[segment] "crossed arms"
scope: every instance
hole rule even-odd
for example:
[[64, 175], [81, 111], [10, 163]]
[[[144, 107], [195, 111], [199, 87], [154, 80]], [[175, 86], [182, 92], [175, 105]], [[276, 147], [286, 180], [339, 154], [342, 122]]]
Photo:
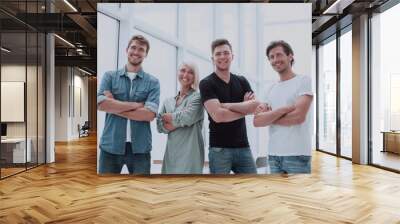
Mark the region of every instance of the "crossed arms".
[[201, 120], [203, 120], [203, 115], [204, 111], [201, 102], [200, 94], [199, 96], [194, 96], [185, 108], [182, 110], [169, 113], [166, 112], [166, 107], [165, 103], [164, 103], [160, 112], [160, 116], [157, 119], [157, 128], [160, 133], [168, 133], [178, 128], [182, 127], [191, 126]]
[[207, 100], [204, 104], [205, 108], [212, 118], [216, 123], [220, 123], [229, 122], [240, 119], [246, 115], [254, 113], [256, 109], [261, 103], [255, 99], [255, 95], [251, 92], [247, 92], [244, 97], [244, 101], [236, 103], [222, 103], [217, 99], [213, 99]]
[[267, 126], [273, 124], [285, 126], [297, 125], [302, 123], [305, 121], [307, 113], [310, 107], [313, 97], [314, 96], [308, 95], [303, 95], [298, 97], [294, 105], [281, 107], [273, 110], [266, 104], [260, 104], [256, 109], [254, 118], [253, 123], [255, 127], [260, 127]]
[[140, 102], [127, 102], [116, 100], [113, 96], [111, 92], [106, 90], [104, 93], [105, 99], [98, 104], [98, 109], [105, 112], [114, 114], [131, 120], [142, 121], [152, 121], [155, 117], [156, 114], [150, 110], [144, 107], [144, 103]]

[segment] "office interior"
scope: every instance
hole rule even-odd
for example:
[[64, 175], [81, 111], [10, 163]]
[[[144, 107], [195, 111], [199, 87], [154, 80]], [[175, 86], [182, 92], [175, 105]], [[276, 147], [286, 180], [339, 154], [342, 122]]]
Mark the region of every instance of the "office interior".
[[[73, 141], [80, 138], [82, 127], [89, 128], [89, 133], [96, 134], [97, 117], [95, 98], [97, 81], [96, 74], [97, 3], [108, 3], [120, 8], [121, 4], [107, 1], [11, 1], [1, 1], [1, 112], [2, 141], [1, 148], [1, 178], [25, 171], [43, 164], [55, 162], [55, 143]], [[316, 96], [314, 103], [314, 133], [313, 137], [315, 150], [326, 153], [361, 164], [371, 165], [397, 172], [400, 170], [399, 151], [400, 105], [397, 99], [400, 89], [400, 74], [395, 55], [399, 47], [395, 41], [399, 35], [393, 28], [398, 20], [400, 7], [396, 1], [351, 1], [328, 8], [336, 1], [308, 1], [312, 8], [312, 74]], [[235, 66], [256, 75], [249, 78], [258, 91], [263, 92], [262, 83], [268, 81], [263, 74], [257, 73], [259, 65], [243, 60]], [[152, 21], [149, 25], [162, 33], [163, 29], [174, 30], [160, 25], [159, 11], [146, 10], [147, 14], [140, 16]], [[208, 6], [220, 11], [224, 7], [237, 7], [237, 12], [242, 15], [256, 7], [257, 3], [245, 6], [236, 3], [230, 5], [216, 4]], [[175, 47], [169, 40], [156, 35], [151, 35], [156, 46], [164, 49], [166, 54]], [[185, 54], [200, 63], [203, 70], [208, 71], [212, 66], [200, 51], [198, 54]], [[257, 145], [256, 157], [262, 157], [260, 142], [263, 132], [256, 135], [250, 131], [251, 141]], [[177, 5], [172, 3], [163, 5], [176, 18]], [[240, 41], [239, 32], [229, 34], [234, 41]], [[195, 20], [197, 13], [203, 12], [198, 8], [190, 14]], [[171, 74], [176, 73], [176, 66], [171, 66]], [[251, 27], [253, 21], [249, 20], [244, 26]], [[189, 3], [186, 8], [197, 7]], [[177, 86], [176, 81], [172, 80], [171, 85]], [[205, 42], [212, 37], [205, 36]], [[142, 5], [148, 9], [151, 5]], [[275, 3], [281, 1], [269, 1]]]
[[[1, 52], [0, 56], [1, 106], [0, 185], [5, 186], [10, 182], [20, 177], [28, 184], [35, 170], [50, 169], [59, 162], [57, 155], [67, 156], [78, 152], [83, 148], [73, 148], [68, 151], [61, 151], [72, 142], [79, 143], [91, 138], [95, 140], [98, 133], [97, 128], [96, 92], [97, 84], [97, 39], [99, 35], [97, 28], [98, 13], [97, 3], [108, 3], [118, 7], [122, 6], [116, 1], [89, 0], [85, 1], [71, 0], [1, 0], [0, 5], [0, 40]], [[400, 17], [400, 1], [390, 0], [345, 1], [341, 0], [307, 0], [305, 1], [284, 1], [289, 4], [310, 3], [312, 10], [312, 76], [315, 93], [314, 110], [314, 155], [327, 155], [336, 159], [335, 162], [323, 164], [336, 175], [349, 175], [333, 172], [341, 167], [346, 167], [350, 173], [358, 171], [362, 167], [368, 167], [365, 178], [373, 173], [392, 176], [400, 174], [400, 102], [397, 98], [400, 94], [400, 68], [397, 62], [397, 54], [400, 50], [398, 42], [400, 35], [396, 28]], [[173, 48], [173, 44], [156, 36], [152, 40], [157, 45], [166, 49]], [[239, 5], [240, 1], [236, 1], [237, 14], [243, 13], [248, 6]], [[277, 3], [282, 1], [245, 1], [253, 4]], [[166, 4], [167, 12], [175, 7], [174, 3]], [[381, 185], [390, 179], [383, 178], [375, 181]], [[393, 187], [386, 190], [395, 192], [399, 188]], [[342, 166], [346, 162], [352, 162], [351, 166]], [[43, 174], [40, 178], [45, 181], [48, 176]], [[151, 20], [153, 26], [157, 27], [157, 21]], [[245, 37], [237, 35], [238, 42]], [[88, 159], [96, 160], [96, 152], [93, 156]], [[334, 184], [330, 183], [327, 189], [331, 189]], [[301, 180], [303, 176], [296, 176], [297, 180]], [[393, 198], [393, 208], [397, 205]], [[176, 71], [173, 65], [171, 73]], [[349, 189], [343, 189], [347, 194]], [[150, 14], [141, 16], [155, 16]], [[210, 67], [207, 63], [204, 68]], [[373, 181], [367, 183], [373, 185]]]
[[[70, 12], [70, 6], [61, 1], [1, 1], [0, 5], [1, 73], [1, 117], [0, 178], [3, 179], [42, 165], [56, 162], [55, 153], [55, 144], [75, 140], [96, 132], [96, 65], [96, 31], [91, 24], [95, 26], [96, 16], [90, 16], [91, 6], [96, 3], [90, 3], [85, 10], [89, 12], [88, 19], [79, 14], [61, 16], [61, 12]], [[74, 22], [80, 20], [95, 32], [84, 31], [82, 27]], [[95, 36], [90, 38], [84, 36], [85, 32]]]
[[[118, 19], [98, 16], [99, 10], [97, 3], [108, 3], [117, 8], [121, 7], [120, 1], [92, 0], [1, 0], [0, 5], [0, 109], [1, 133], [0, 158], [0, 221], [7, 223], [30, 222], [82, 222], [87, 219], [101, 223], [122, 222], [126, 221], [142, 223], [188, 223], [198, 221], [206, 223], [296, 222], [399, 223], [398, 197], [400, 165], [400, 68], [397, 62], [400, 34], [396, 29], [400, 16], [400, 3], [396, 0], [365, 0], [245, 1], [255, 6], [242, 5], [243, 1], [236, 1], [230, 6], [213, 3], [209, 5], [217, 11], [224, 7], [234, 7], [240, 16], [249, 8], [265, 3], [310, 4], [312, 12], [311, 24], [312, 54], [311, 73], [315, 95], [312, 111], [314, 116], [313, 151], [313, 173], [309, 175], [240, 177], [225, 177], [193, 176], [175, 177], [153, 176], [149, 177], [97, 176], [96, 171], [97, 119], [96, 98], [97, 80], [97, 39], [102, 35], [97, 28], [99, 18], [111, 21], [118, 26]], [[155, 46], [165, 49], [163, 60], [173, 51], [175, 43], [156, 35], [151, 40]], [[257, 91], [263, 91], [260, 79], [264, 74], [253, 76]], [[197, 7], [189, 15], [195, 17], [204, 12]], [[145, 16], [156, 17], [157, 11], [148, 10]], [[255, 136], [249, 131], [255, 145], [262, 136]], [[164, 6], [179, 11], [174, 2]], [[158, 1], [125, 1], [147, 4]], [[143, 32], [163, 31], [167, 26]], [[157, 27], [157, 20], [153, 19], [149, 27]], [[240, 39], [240, 31], [229, 35]], [[176, 73], [175, 64], [171, 64], [171, 74]], [[209, 62], [200, 67], [211, 70]], [[173, 79], [168, 79], [175, 88], [177, 84]], [[262, 159], [262, 152], [255, 155]], [[190, 191], [197, 192], [194, 197]]]

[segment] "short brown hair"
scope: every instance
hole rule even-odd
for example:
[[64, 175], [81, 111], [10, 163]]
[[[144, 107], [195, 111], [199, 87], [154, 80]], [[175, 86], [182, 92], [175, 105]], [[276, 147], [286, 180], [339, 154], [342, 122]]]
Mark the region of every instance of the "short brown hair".
[[[280, 46], [282, 47], [286, 55], [290, 55], [288, 54], [294, 55], [293, 51], [290, 45], [286, 42], [282, 40], [277, 40], [279, 41], [272, 41], [268, 46], [266, 49], [266, 55], [269, 59], [269, 52], [274, 48]], [[291, 62], [291, 64], [292, 66], [294, 62], [294, 58]]]
[[146, 47], [146, 54], [148, 54], [150, 47], [149, 42], [144, 36], [140, 35], [133, 35], [128, 44], [127, 48], [129, 48], [129, 47], [134, 40], [138, 41], [141, 45], [145, 45]]
[[216, 47], [223, 45], [228, 45], [231, 51], [232, 51], [232, 47], [228, 40], [226, 39], [217, 39], [213, 41], [211, 45], [211, 47], [212, 53], [213, 53]]

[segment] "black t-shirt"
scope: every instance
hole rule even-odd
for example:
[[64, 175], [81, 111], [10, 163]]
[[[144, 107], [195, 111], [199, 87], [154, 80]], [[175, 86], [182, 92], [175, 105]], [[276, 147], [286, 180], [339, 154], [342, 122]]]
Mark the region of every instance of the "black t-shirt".
[[[243, 99], [246, 92], [252, 91], [249, 82], [242, 76], [238, 76], [231, 73], [229, 84], [225, 82], [216, 75], [216, 73], [213, 73], [201, 80], [199, 87], [201, 95], [202, 104], [208, 100], [213, 99], [218, 99], [222, 103], [232, 103], [243, 102]], [[231, 122], [221, 123], [216, 123], [208, 113], [210, 134], [210, 147], [222, 147], [233, 148], [248, 147], [249, 145], [247, 137], [246, 125], [244, 117]]]

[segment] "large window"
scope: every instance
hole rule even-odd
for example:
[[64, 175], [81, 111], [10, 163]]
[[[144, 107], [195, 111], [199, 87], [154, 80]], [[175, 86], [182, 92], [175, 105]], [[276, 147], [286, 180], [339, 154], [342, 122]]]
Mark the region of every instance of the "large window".
[[342, 156], [350, 158], [352, 157], [352, 35], [351, 30], [341, 35], [340, 40], [340, 123], [340, 136], [341, 142], [340, 151]]
[[209, 55], [211, 50], [210, 45], [214, 36], [213, 31], [214, 29], [212, 4], [182, 4], [183, 24], [184, 30], [190, 30], [190, 32], [183, 32], [185, 42], [191, 47], [193, 47], [206, 55]]
[[318, 48], [318, 61], [319, 65], [318, 78], [318, 90], [319, 88], [318, 97], [318, 149], [328, 152], [336, 154], [336, 150], [337, 146], [336, 137], [337, 128], [336, 121], [336, 97], [337, 93], [336, 88], [337, 77], [336, 70], [336, 39], [333, 38], [332, 40], [323, 45]]
[[216, 21], [218, 28], [216, 34], [216, 38], [225, 38], [229, 40], [232, 46], [233, 54], [238, 56], [237, 58], [232, 61], [233, 70], [238, 71], [239, 54], [240, 54], [239, 49], [239, 28], [238, 24], [239, 12], [239, 4], [217, 4], [216, 7], [217, 12], [216, 13], [218, 17]]
[[155, 29], [169, 35], [176, 37], [177, 35], [177, 4], [157, 4], [157, 6], [153, 3], [144, 3], [140, 4], [135, 4], [133, 8], [133, 12], [134, 18], [150, 25]]
[[[242, 14], [241, 14], [243, 18], [241, 22], [242, 22], [244, 28], [241, 32], [243, 39], [244, 46], [243, 47], [243, 56], [244, 54], [243, 61], [243, 69], [246, 73], [247, 77], [250, 77], [257, 80], [257, 61], [253, 59], [258, 57], [257, 42], [257, 36], [254, 30], [257, 29], [257, 21], [256, 16], [253, 16], [254, 12], [256, 12], [256, 4], [246, 4], [242, 6]], [[252, 87], [255, 88], [255, 86]]]
[[318, 130], [317, 147], [319, 150], [334, 154], [349, 159], [352, 157], [352, 29], [351, 25], [339, 31], [340, 36], [332, 36], [320, 44], [318, 50], [318, 84], [318, 105], [317, 126]]
[[372, 163], [381, 166], [393, 169], [400, 170], [400, 105], [399, 101], [400, 95], [400, 66], [398, 60], [398, 54], [400, 51], [400, 45], [397, 43], [400, 38], [400, 34], [395, 28], [400, 20], [400, 6], [399, 4], [383, 12], [373, 16], [371, 20], [372, 24], [372, 52], [371, 97], [370, 101], [371, 107], [371, 114], [372, 158]]

